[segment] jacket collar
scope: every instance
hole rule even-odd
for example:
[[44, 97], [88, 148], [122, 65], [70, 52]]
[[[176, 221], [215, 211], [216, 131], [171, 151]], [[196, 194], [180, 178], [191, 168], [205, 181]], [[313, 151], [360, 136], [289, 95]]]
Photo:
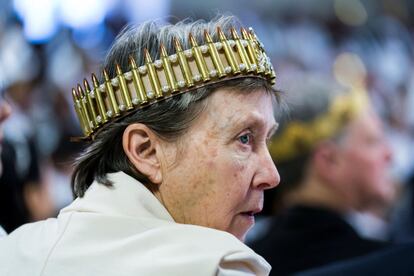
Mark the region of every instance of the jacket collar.
[[83, 198], [78, 198], [66, 208], [62, 209], [61, 213], [76, 211], [79, 212], [89, 212], [100, 213], [143, 218], [149, 218], [170, 221], [174, 221], [168, 211], [154, 195], [141, 183], [132, 177], [122, 172], [107, 174], [109, 180], [113, 183], [112, 187], [108, 187], [95, 181], [90, 185]]

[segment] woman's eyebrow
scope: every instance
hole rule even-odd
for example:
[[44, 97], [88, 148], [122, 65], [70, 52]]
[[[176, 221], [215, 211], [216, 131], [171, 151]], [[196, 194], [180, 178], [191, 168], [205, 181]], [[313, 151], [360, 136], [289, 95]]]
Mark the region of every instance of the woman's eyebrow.
[[248, 128], [257, 129], [262, 128], [265, 126], [265, 122], [264, 118], [256, 114], [252, 113], [248, 114], [246, 114], [246, 115], [240, 118], [233, 124], [233, 128], [237, 129], [240, 128]]
[[273, 136], [279, 127], [279, 123], [275, 122], [273, 122], [269, 130], [266, 133], [266, 123], [264, 119], [258, 116], [253, 116], [249, 118], [247, 118], [247, 119], [234, 124], [234, 129], [239, 129], [244, 128], [242, 129], [248, 128], [252, 130], [252, 131], [259, 132], [259, 131], [266, 135], [266, 138], [269, 139]]

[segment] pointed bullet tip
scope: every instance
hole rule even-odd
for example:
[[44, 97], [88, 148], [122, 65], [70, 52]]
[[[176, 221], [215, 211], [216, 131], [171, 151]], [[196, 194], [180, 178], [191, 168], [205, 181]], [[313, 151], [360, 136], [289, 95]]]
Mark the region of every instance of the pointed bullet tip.
[[84, 86], [87, 91], [90, 91], [90, 87], [88, 82], [86, 78], [84, 78], [83, 82]]
[[77, 86], [77, 90], [79, 97], [83, 97], [84, 96], [84, 92], [81, 85], [78, 83]]
[[136, 68], [136, 63], [134, 57], [131, 55], [129, 55], [129, 59], [130, 65], [132, 68]]
[[121, 75], [122, 73], [122, 71], [120, 66], [118, 62], [117, 61], [115, 65], [116, 67], [116, 71], [118, 75]]
[[204, 35], [206, 40], [208, 43], [211, 42], [212, 42], [212, 38], [211, 38], [210, 34], [206, 28], [204, 31]]
[[175, 37], [174, 36], [173, 40], [176, 50], [177, 51], [181, 51], [182, 49], [181, 42]]
[[190, 43], [192, 47], [197, 47], [198, 45], [198, 44], [195, 38], [192, 34], [193, 33], [189, 33], [189, 37]]
[[101, 71], [103, 71], [103, 73], [105, 80], [109, 80], [109, 76], [107, 70], [105, 68]]
[[163, 43], [161, 41], [160, 46], [160, 48], [161, 56], [164, 57], [168, 56], [167, 51]]
[[144, 56], [147, 63], [153, 62], [152, 61], [152, 59], [149, 52], [147, 48], [144, 48]]

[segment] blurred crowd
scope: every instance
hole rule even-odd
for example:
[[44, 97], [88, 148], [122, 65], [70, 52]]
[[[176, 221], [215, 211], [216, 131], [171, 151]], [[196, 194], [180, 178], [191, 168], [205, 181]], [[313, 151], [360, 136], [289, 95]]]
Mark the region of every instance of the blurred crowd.
[[[277, 88], [287, 93], [303, 73], [311, 72], [334, 77], [340, 83], [362, 79], [375, 108], [384, 122], [386, 135], [392, 150], [392, 187], [387, 205], [366, 213], [357, 213], [350, 215], [349, 220], [362, 235], [401, 242], [414, 238], [413, 212], [414, 208], [414, 77], [413, 41], [414, 37], [414, 4], [407, 1], [361, 1], [357, 0], [293, 1], [209, 1], [203, 4], [190, 1], [151, 1], [151, 5], [143, 1], [114, 0], [100, 1], [85, 0], [81, 1], [14, 1], [0, 0], [0, 86], [14, 111], [5, 125], [1, 158], [4, 165], [3, 174], [0, 179], [1, 223], [8, 233], [25, 222], [40, 220], [55, 215], [58, 210], [72, 201], [72, 194], [70, 186], [71, 163], [76, 155], [82, 148], [82, 144], [70, 142], [70, 137], [80, 136], [80, 129], [72, 107], [71, 88], [98, 69], [104, 55], [117, 33], [128, 23], [139, 23], [151, 17], [173, 22], [187, 17], [208, 19], [218, 11], [235, 13], [247, 25], [252, 25], [263, 40], [277, 72]], [[260, 227], [266, 223], [264, 219], [252, 233], [260, 236]]]

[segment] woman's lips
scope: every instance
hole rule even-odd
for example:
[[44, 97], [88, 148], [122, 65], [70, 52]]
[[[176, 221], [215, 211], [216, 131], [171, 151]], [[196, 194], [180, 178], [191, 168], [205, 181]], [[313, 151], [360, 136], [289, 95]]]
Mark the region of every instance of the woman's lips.
[[260, 206], [259, 208], [255, 208], [244, 212], [241, 212], [240, 215], [246, 220], [248, 224], [253, 225], [255, 222], [255, 215], [261, 212], [262, 208]]

